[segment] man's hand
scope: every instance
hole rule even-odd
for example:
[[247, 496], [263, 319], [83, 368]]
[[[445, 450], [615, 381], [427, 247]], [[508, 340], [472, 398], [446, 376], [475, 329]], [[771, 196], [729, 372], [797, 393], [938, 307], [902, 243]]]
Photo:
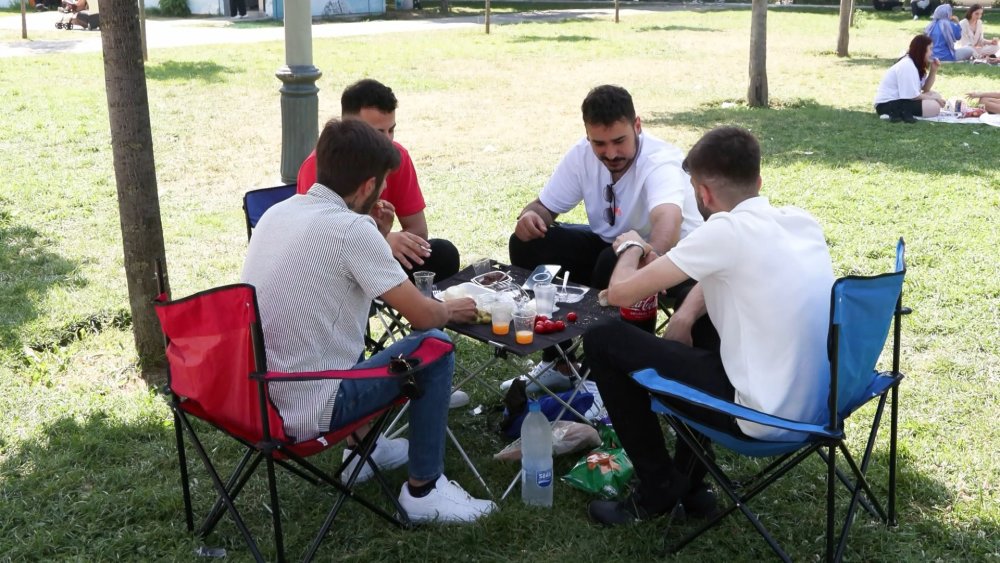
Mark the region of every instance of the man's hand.
[[547, 231], [547, 225], [541, 216], [534, 211], [527, 210], [518, 218], [514, 234], [520, 240], [525, 242], [544, 237]]
[[369, 214], [375, 221], [379, 230], [383, 236], [388, 236], [392, 228], [395, 216], [395, 211], [394, 207], [389, 201], [379, 199], [372, 208]]
[[631, 230], [618, 236], [613, 243], [613, 247], [616, 251], [625, 241], [635, 241], [642, 245], [645, 250], [646, 246], [646, 242], [636, 231]]
[[449, 318], [450, 322], [466, 324], [476, 321], [476, 302], [471, 298], [466, 297], [445, 301], [444, 304], [448, 310]]
[[390, 233], [385, 237], [390, 246], [394, 257], [405, 269], [411, 269], [418, 265], [423, 265], [425, 258], [429, 257], [431, 253], [429, 243], [422, 238], [414, 234], [403, 231]]
[[675, 341], [690, 347], [693, 345], [692, 332], [693, 323], [685, 319], [679, 318], [675, 316], [670, 319], [662, 336], [663, 339]]

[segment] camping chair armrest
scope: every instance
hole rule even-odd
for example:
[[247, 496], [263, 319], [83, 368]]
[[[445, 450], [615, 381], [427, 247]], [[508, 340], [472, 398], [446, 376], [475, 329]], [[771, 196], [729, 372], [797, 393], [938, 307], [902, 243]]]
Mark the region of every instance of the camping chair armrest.
[[829, 436], [832, 434], [822, 425], [794, 421], [771, 415], [716, 397], [701, 390], [677, 381], [665, 378], [653, 369], [645, 369], [630, 374], [634, 380], [653, 394], [684, 401], [690, 404], [758, 424], [785, 430], [821, 436]]
[[255, 377], [266, 382], [287, 381], [306, 381], [330, 379], [358, 379], [392, 377], [405, 376], [408, 372], [394, 373], [390, 372], [387, 366], [377, 366], [372, 368], [343, 370], [332, 370], [309, 372], [278, 372], [256, 373]]

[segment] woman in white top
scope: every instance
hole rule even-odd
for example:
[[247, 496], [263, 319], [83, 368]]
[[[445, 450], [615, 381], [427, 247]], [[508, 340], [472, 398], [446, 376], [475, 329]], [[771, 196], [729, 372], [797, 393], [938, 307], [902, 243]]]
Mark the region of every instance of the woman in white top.
[[906, 54], [897, 61], [887, 72], [880, 83], [874, 100], [875, 110], [878, 115], [888, 115], [893, 122], [904, 121], [911, 123], [915, 122], [915, 116], [926, 117], [933, 117], [938, 115], [945, 102], [941, 95], [931, 90], [934, 83], [940, 62], [932, 56], [932, 40], [926, 35], [921, 34], [914, 37]]
[[961, 32], [961, 37], [958, 41], [959, 45], [972, 48], [974, 53], [974, 58], [982, 58], [995, 55], [1000, 49], [997, 38], [988, 40], [983, 37], [983, 29], [982, 18], [984, 10], [983, 6], [979, 4], [973, 4], [967, 11], [964, 17], [960, 22]]

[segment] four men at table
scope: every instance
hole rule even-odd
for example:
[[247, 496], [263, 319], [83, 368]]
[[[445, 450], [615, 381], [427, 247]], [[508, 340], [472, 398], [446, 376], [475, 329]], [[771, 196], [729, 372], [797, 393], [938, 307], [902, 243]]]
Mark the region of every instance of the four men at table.
[[[817, 422], [822, 415], [821, 391], [827, 371], [825, 344], [829, 291], [834, 277], [822, 230], [811, 216], [796, 208], [774, 208], [760, 194], [760, 146], [750, 132], [724, 127], [707, 133], [687, 154], [642, 131], [628, 92], [617, 86], [598, 86], [589, 93], [582, 106], [586, 135], [563, 159], [537, 199], [523, 208], [509, 243], [512, 264], [528, 268], [553, 262], [573, 272], [576, 280], [598, 288], [607, 286], [609, 303], [624, 307], [657, 292], [698, 281], [662, 338], [617, 321], [597, 325], [584, 336], [586, 357], [617, 432], [634, 465], [641, 484], [626, 501], [592, 501], [589, 511], [593, 520], [610, 526], [664, 514], [680, 502], [691, 515], [714, 511], [716, 501], [703, 481], [704, 469], [680, 441], [672, 458], [646, 392], [627, 376], [647, 366], [721, 397], [785, 418]], [[306, 193], [274, 206], [257, 224], [242, 278], [257, 287], [270, 367], [283, 371], [315, 371], [383, 363], [414, 348], [426, 335], [448, 338], [440, 331], [418, 332], [474, 318], [474, 304], [468, 299], [441, 303], [420, 295], [400, 265], [426, 265], [429, 256], [407, 243], [406, 228], [424, 224], [418, 240], [427, 241], [423, 218], [407, 223], [398, 246], [385, 234], [394, 210], [376, 210], [388, 182], [407, 153], [391, 141], [395, 100], [390, 91], [391, 103], [362, 105], [356, 119], [328, 122], [299, 179]], [[474, 499], [443, 476], [443, 447], [453, 360], [419, 373], [425, 394], [410, 409], [411, 442], [380, 440], [374, 452], [380, 467], [395, 467], [410, 458], [410, 476], [399, 497], [413, 520], [471, 521], [496, 509], [492, 502]], [[272, 397], [286, 415], [286, 427], [304, 440], [382, 407], [399, 394], [398, 381], [317, 381], [306, 392], [274, 384]], [[377, 296], [396, 309], [418, 330], [365, 362], [361, 360], [369, 303]], [[775, 438], [773, 430], [705, 412], [694, 412], [705, 423], [756, 437]], [[554, 220], [583, 201], [589, 225], [563, 225]], [[717, 329], [722, 339], [706, 346], [690, 336], [696, 321]], [[375, 81], [363, 81], [345, 91], [359, 87], [379, 89]], [[381, 135], [367, 123], [381, 116]]]

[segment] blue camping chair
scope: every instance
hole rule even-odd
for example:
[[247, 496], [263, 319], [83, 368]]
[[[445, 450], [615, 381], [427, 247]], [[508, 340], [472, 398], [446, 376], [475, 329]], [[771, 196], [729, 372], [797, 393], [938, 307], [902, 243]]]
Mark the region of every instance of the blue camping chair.
[[[297, 187], [295, 183], [279, 186], [248, 191], [243, 197], [243, 204], [248, 240], [252, 237], [253, 229], [267, 210], [274, 205], [297, 194]], [[388, 344], [405, 335], [408, 331], [406, 323], [398, 313], [380, 300], [376, 299], [372, 305], [370, 317], [377, 318], [384, 330], [377, 339], [373, 335], [370, 326], [366, 327], [365, 341], [367, 349], [373, 354], [378, 352], [385, 348]]]
[[[652, 411], [663, 414], [679, 438], [687, 443], [733, 503], [672, 547], [671, 552], [678, 551], [734, 511], [740, 510], [783, 561], [792, 561], [766, 529], [747, 503], [815, 451], [827, 466], [827, 498], [826, 561], [840, 561], [844, 554], [848, 533], [859, 504], [889, 527], [896, 524], [895, 500], [896, 478], [898, 387], [903, 377], [899, 370], [901, 316], [910, 312], [902, 307], [901, 293], [905, 273], [904, 242], [901, 238], [897, 245], [895, 271], [877, 276], [849, 276], [838, 279], [832, 287], [829, 339], [828, 343], [831, 368], [828, 404], [830, 418], [826, 424], [803, 423], [772, 416], [716, 397], [662, 376], [651, 368], [635, 372], [630, 376], [652, 393]], [[733, 435], [691, 420], [670, 405], [669, 401], [680, 401], [767, 426], [803, 433], [806, 437], [801, 441], [767, 441]], [[882, 416], [889, 395], [891, 395], [887, 506], [880, 504], [866, 477]], [[739, 454], [752, 457], [778, 457], [751, 479], [738, 483], [727, 476], [715, 461], [708, 445], [703, 445], [699, 435]], [[843, 422], [862, 406], [875, 399], [877, 403], [864, 452], [859, 464], [847, 448]], [[835, 536], [835, 480], [841, 481], [850, 493], [850, 499], [839, 537]], [[887, 339], [890, 324], [894, 324], [891, 372], [878, 372], [875, 367]], [[837, 467], [836, 457], [838, 449], [847, 462], [849, 474]]]

